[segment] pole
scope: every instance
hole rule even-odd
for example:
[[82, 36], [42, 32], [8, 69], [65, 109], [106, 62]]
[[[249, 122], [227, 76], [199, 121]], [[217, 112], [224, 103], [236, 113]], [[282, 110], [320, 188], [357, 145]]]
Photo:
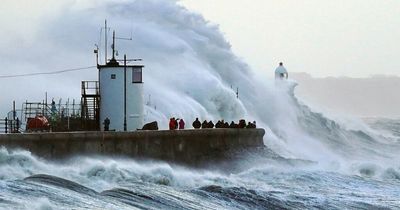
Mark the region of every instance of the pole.
[[73, 99], [72, 110], [74, 118], [75, 116], [75, 99]]
[[113, 32], [113, 37], [112, 52], [112, 59], [115, 59], [115, 29]]
[[[25, 122], [30, 114], [27, 114], [28, 110], [28, 102], [26, 99], [25, 106]], [[27, 117], [27, 115], [28, 115], [28, 116]]]
[[124, 54], [124, 131], [127, 131], [127, 124], [126, 113], [127, 115], [126, 110], [126, 72], [127, 68], [126, 63], [126, 54]]
[[99, 64], [99, 46], [96, 44], [95, 43], [96, 49], [95, 48], [94, 52], [96, 55], [96, 65], [98, 68]]
[[48, 106], [47, 93], [46, 91], [45, 93], [45, 100], [46, 108]]
[[16, 113], [15, 102], [14, 100], [13, 103], [13, 116], [11, 124], [10, 123], [11, 128], [11, 132], [14, 132], [15, 126]]
[[15, 121], [16, 116], [16, 112], [15, 101], [13, 101], [13, 120]]
[[5, 132], [7, 135], [8, 131], [8, 119], [6, 116], [5, 121]]
[[105, 66], [107, 63], [107, 20], [105, 20]]
[[19, 127], [20, 129], [19, 125], [20, 127], [20, 122], [18, 116], [16, 119], [16, 132], [19, 133]]

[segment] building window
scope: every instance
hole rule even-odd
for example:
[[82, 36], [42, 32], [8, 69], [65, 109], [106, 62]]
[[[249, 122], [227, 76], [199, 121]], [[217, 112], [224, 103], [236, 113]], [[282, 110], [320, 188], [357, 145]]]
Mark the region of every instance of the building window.
[[116, 79], [116, 74], [111, 74], [111, 79]]
[[142, 83], [142, 69], [140, 68], [133, 68], [132, 77], [132, 82], [135, 83]]

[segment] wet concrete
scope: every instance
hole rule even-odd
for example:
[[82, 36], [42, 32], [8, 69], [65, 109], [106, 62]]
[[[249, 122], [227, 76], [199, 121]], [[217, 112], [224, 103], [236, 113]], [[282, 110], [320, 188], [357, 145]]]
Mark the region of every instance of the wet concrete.
[[99, 155], [157, 159], [176, 162], [195, 163], [203, 157], [237, 149], [263, 147], [263, 137], [265, 133], [264, 129], [197, 129], [199, 130], [149, 131], [121, 132], [77, 132], [9, 134], [0, 135], [0, 145], [10, 149], [18, 148], [27, 150], [38, 156], [49, 159], [60, 159], [78, 155]]

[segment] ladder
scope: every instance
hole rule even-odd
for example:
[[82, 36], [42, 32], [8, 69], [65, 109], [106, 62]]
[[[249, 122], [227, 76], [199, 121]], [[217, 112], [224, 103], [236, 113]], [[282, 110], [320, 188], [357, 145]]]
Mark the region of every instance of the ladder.
[[81, 90], [81, 110], [82, 128], [85, 130], [99, 130], [100, 128], [100, 122], [99, 124], [100, 116], [100, 103], [99, 82], [97, 81], [82, 81]]

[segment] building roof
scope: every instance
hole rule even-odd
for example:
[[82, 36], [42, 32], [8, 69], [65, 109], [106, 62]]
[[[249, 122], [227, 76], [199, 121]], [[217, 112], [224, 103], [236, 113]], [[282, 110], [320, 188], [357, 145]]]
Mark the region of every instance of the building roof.
[[[107, 64], [103, 65], [98, 65], [98, 69], [108, 67], [124, 67], [123, 62], [121, 65], [117, 60], [113, 59], [111, 59]], [[139, 67], [143, 68], [145, 66], [141, 64], [136, 64], [130, 65], [128, 64], [125, 66], [130, 67]]]

